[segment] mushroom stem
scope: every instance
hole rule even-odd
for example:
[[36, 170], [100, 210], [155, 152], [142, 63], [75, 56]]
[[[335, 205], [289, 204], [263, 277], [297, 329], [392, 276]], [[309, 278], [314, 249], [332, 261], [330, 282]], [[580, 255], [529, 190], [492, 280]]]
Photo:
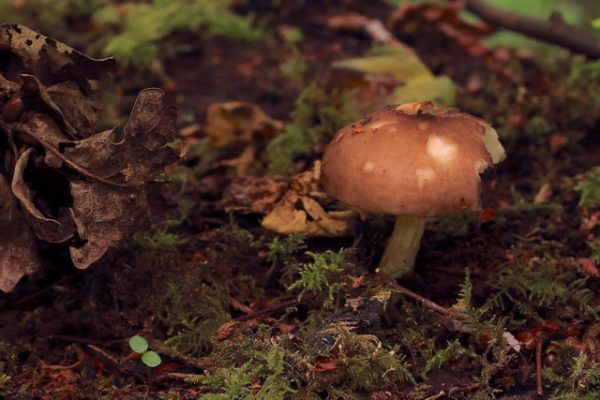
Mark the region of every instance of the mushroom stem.
[[427, 218], [414, 216], [404, 216], [402, 215], [397, 217], [392, 234], [388, 241], [383, 255], [379, 265], [379, 270], [392, 278], [397, 278], [413, 271], [416, 255], [419, 249]]

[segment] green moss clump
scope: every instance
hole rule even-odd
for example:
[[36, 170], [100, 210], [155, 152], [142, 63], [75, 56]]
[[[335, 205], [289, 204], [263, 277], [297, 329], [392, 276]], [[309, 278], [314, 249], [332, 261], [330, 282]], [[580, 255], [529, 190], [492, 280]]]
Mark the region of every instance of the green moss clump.
[[299, 274], [299, 279], [288, 288], [288, 290], [301, 289], [298, 298], [302, 298], [306, 293], [325, 294], [325, 305], [330, 306], [334, 304], [336, 295], [343, 287], [343, 283], [349, 280], [343, 275], [346, 268], [346, 263], [347, 249], [341, 249], [337, 252], [333, 252], [329, 250], [323, 253], [306, 252], [313, 258], [313, 263], [302, 264]]
[[489, 296], [483, 308], [501, 313], [510, 313], [511, 323], [515, 325], [525, 322], [529, 319], [543, 319], [551, 315], [561, 307], [571, 307], [598, 320], [600, 313], [600, 305], [596, 299], [595, 293], [589, 286], [589, 278], [574, 265], [567, 267], [559, 265], [551, 260], [544, 259], [530, 267], [516, 264], [502, 269], [487, 282], [493, 289], [493, 293]]
[[600, 363], [590, 360], [586, 354], [572, 351], [568, 357], [566, 353], [562, 363], [563, 367], [559, 373], [548, 367], [544, 368], [543, 373], [544, 382], [547, 383], [550, 394], [548, 398], [551, 400], [592, 400], [600, 398]]
[[579, 205], [583, 207], [600, 207], [600, 166], [596, 166], [590, 170], [584, 175], [583, 179], [576, 184], [575, 190], [581, 194]]

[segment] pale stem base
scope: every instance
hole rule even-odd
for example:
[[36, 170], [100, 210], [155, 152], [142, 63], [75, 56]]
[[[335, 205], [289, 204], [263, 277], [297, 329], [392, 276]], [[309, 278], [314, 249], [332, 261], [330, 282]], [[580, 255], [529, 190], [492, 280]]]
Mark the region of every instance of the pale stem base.
[[397, 216], [392, 234], [388, 241], [382, 258], [378, 268], [382, 272], [394, 279], [413, 271], [416, 256], [419, 249], [426, 222], [426, 218], [422, 217], [408, 216]]

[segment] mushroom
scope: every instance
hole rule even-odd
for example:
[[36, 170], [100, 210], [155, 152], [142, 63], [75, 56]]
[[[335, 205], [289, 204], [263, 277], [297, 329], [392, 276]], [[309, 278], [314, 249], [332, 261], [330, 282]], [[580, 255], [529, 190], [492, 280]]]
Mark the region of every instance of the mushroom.
[[394, 228], [379, 265], [379, 270], [392, 278], [396, 278], [413, 270], [415, 258], [419, 248], [427, 217], [444, 215], [480, 209], [480, 174], [490, 166], [504, 160], [505, 153], [495, 130], [485, 121], [454, 109], [438, 109], [432, 101], [397, 105], [388, 105], [341, 129], [328, 146], [322, 160], [322, 183], [329, 194], [351, 207], [368, 213], [396, 215], [396, 220]]

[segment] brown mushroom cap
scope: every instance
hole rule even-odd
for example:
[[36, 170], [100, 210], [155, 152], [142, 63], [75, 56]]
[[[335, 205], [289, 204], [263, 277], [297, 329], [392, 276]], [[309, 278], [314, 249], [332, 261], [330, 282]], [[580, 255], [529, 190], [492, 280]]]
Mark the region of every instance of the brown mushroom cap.
[[322, 164], [322, 182], [327, 192], [348, 205], [367, 212], [384, 214], [424, 216], [440, 215], [480, 209], [480, 172], [504, 158], [504, 152], [493, 129], [484, 121], [454, 109], [437, 109], [431, 101], [401, 105], [388, 105], [341, 129], [326, 149]]

